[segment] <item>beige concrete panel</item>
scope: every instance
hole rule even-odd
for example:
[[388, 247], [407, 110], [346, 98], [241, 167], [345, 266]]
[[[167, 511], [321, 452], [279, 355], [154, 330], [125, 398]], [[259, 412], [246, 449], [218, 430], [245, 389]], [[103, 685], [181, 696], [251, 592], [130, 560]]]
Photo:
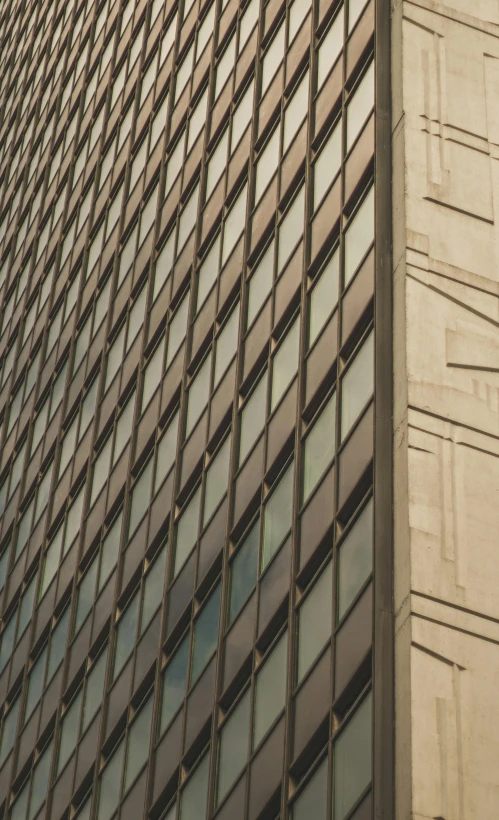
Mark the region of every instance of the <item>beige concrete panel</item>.
[[411, 664], [412, 753], [414, 797], [413, 804], [414, 816], [452, 820], [471, 820], [496, 817], [499, 803], [499, 770], [496, 765], [499, 758], [499, 702], [497, 695], [499, 676], [499, 645], [431, 621], [413, 617]]
[[396, 626], [396, 820], [474, 820], [499, 817], [499, 422], [499, 4], [496, 0], [394, 0], [392, 21], [393, 123], [394, 352], [395, 588]]

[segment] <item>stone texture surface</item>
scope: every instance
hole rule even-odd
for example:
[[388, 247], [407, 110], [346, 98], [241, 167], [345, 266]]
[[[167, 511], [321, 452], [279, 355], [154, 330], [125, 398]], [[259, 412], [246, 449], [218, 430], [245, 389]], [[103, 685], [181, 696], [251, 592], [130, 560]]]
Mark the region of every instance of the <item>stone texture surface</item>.
[[396, 719], [396, 820], [491, 820], [499, 817], [499, 0], [392, 0], [394, 279]]

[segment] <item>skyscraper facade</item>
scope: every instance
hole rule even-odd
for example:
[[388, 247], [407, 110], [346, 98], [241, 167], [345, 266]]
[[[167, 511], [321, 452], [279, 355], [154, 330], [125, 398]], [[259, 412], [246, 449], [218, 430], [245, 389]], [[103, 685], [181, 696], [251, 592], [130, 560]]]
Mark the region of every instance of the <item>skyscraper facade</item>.
[[205, 820], [364, 820], [394, 816], [394, 630], [392, 584], [392, 416], [390, 3], [380, 0], [61, 0], [0, 0], [0, 817], [10, 820], [43, 818]]

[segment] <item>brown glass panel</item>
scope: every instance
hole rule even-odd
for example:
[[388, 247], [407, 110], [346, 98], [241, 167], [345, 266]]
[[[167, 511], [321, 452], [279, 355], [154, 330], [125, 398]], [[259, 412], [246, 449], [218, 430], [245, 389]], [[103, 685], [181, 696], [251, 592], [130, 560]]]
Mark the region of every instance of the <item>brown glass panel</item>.
[[330, 469], [313, 495], [302, 515], [300, 527], [300, 571], [305, 566], [333, 523], [335, 511], [335, 466], [333, 465]]
[[258, 635], [261, 635], [278, 609], [285, 599], [289, 591], [289, 579], [291, 556], [291, 538], [288, 538], [272, 561], [262, 578], [260, 585], [260, 590], [258, 624]]
[[324, 720], [328, 717], [331, 704], [331, 651], [329, 647], [309, 675], [296, 695], [294, 707], [293, 752], [293, 759], [296, 760], [310, 742]]
[[168, 612], [167, 629], [169, 635], [190, 603], [191, 605], [194, 588], [194, 582], [196, 562], [196, 551], [193, 552], [169, 591], [168, 604]]
[[130, 658], [109, 692], [106, 720], [106, 737], [107, 739], [115, 727], [118, 720], [123, 714], [127, 707], [130, 694], [130, 686], [132, 678], [133, 664], [133, 658]]
[[285, 721], [282, 717], [259, 751], [251, 765], [250, 770], [249, 820], [255, 820], [279, 789], [283, 771], [284, 736], [285, 730]]
[[101, 712], [99, 711], [80, 741], [77, 751], [77, 759], [75, 777], [75, 790], [79, 787], [80, 783], [94, 763], [96, 758], [97, 747], [101, 717]]
[[221, 558], [221, 552], [224, 546], [227, 518], [228, 503], [225, 499], [211, 521], [200, 541], [199, 556], [199, 562], [197, 578], [197, 586], [199, 587], [212, 567], [217, 556]]
[[295, 379], [270, 422], [268, 433], [266, 472], [271, 468], [280, 453], [289, 440], [294, 435], [296, 424], [296, 416], [298, 388], [297, 378]]
[[236, 481], [235, 488], [235, 498], [233, 520], [237, 523], [253, 498], [261, 491], [261, 483], [263, 474], [264, 456], [264, 441], [262, 437], [242, 469]]
[[217, 658], [213, 658], [197, 683], [187, 700], [187, 708], [186, 729], [184, 747], [184, 751], [187, 751], [202, 729], [211, 715], [214, 703], [216, 660]]
[[345, 343], [349, 335], [365, 312], [371, 301], [374, 294], [374, 249], [372, 249], [353, 280], [345, 294], [342, 301], [342, 345]]
[[339, 459], [339, 487], [338, 506], [341, 508], [369, 465], [372, 456], [373, 446], [373, 404], [368, 409], [341, 453]]
[[171, 779], [179, 764], [182, 745], [183, 709], [182, 709], [159, 744], [156, 751], [154, 765], [153, 792], [153, 803], [157, 800]]
[[253, 593], [251, 597], [233, 625], [225, 639], [224, 656], [223, 689], [225, 690], [231, 682], [251, 652], [253, 647], [254, 627], [254, 622], [256, 611], [256, 593]]
[[122, 805], [120, 816], [124, 820], [128, 818], [137, 818], [142, 817], [143, 813], [146, 794], [147, 774], [147, 770], [144, 770], [129, 792]]
[[76, 758], [74, 754], [67, 765], [66, 765], [62, 774], [58, 779], [54, 788], [52, 797], [51, 816], [59, 819], [70, 800], [73, 789], [73, 782]]
[[233, 820], [236, 818], [243, 818], [245, 814], [246, 776], [243, 776], [239, 781], [236, 787], [231, 792], [215, 816], [217, 820]]
[[336, 634], [335, 641], [335, 698], [340, 697], [344, 688], [372, 646], [372, 619], [373, 603], [372, 584], [370, 584], [357, 602]]

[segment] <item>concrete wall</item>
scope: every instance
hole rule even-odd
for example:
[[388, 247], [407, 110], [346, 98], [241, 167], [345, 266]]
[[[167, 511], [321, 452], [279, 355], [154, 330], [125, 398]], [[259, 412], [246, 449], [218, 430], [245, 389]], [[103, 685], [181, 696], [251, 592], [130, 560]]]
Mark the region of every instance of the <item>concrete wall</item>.
[[394, 265], [395, 472], [396, 743], [396, 819], [492, 820], [499, 817], [499, 0], [392, 0]]

